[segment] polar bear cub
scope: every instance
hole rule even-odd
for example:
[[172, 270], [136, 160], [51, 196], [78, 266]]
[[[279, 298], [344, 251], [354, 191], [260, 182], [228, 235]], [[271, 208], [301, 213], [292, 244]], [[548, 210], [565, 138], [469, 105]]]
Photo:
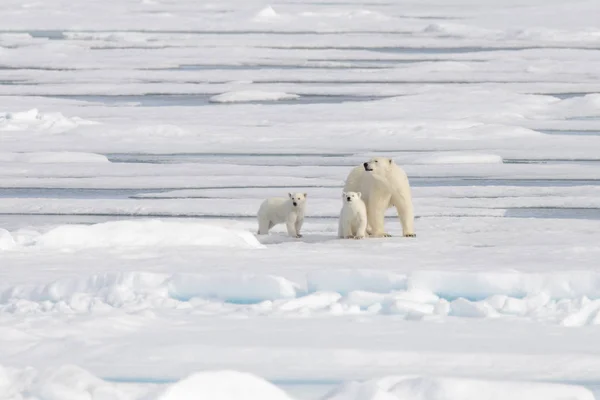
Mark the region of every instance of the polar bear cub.
[[300, 230], [303, 224], [307, 193], [288, 193], [288, 197], [271, 198], [264, 200], [259, 209], [257, 215], [259, 227], [258, 232], [259, 236], [268, 234], [269, 230], [278, 224], [285, 223], [286, 225], [288, 234], [292, 237], [301, 238]]
[[342, 194], [343, 200], [343, 206], [340, 215], [338, 231], [338, 236], [341, 238], [350, 238], [361, 239], [366, 236], [367, 222], [367, 210], [365, 204], [362, 199], [362, 194], [359, 192], [345, 192]]

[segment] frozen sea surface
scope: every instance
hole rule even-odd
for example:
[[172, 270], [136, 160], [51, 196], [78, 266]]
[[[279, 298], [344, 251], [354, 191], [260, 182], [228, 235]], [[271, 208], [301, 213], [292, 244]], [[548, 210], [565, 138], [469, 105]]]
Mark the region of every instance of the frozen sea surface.
[[[592, 399], [600, 394], [600, 267], [600, 33], [597, 22], [600, 6], [596, 1], [432, 1], [417, 3], [390, 1], [252, 1], [191, 2], [140, 1], [30, 2], [7, 0], [0, 30], [0, 338], [0, 399], [101, 398], [182, 400], [185, 395], [212, 398], [368, 400], [373, 399]], [[374, 156], [390, 156], [407, 171], [414, 195], [417, 238], [404, 238], [393, 210], [386, 212], [386, 227], [392, 238], [354, 241], [336, 239], [342, 185], [350, 169]], [[256, 212], [263, 198], [297, 191], [309, 193], [302, 239], [290, 239], [280, 225], [267, 237], [256, 237]]]

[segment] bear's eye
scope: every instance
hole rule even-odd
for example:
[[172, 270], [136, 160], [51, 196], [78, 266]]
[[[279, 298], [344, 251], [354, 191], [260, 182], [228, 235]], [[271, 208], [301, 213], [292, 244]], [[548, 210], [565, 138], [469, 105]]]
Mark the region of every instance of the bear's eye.
[[378, 160], [375, 160], [375, 163], [378, 163]]

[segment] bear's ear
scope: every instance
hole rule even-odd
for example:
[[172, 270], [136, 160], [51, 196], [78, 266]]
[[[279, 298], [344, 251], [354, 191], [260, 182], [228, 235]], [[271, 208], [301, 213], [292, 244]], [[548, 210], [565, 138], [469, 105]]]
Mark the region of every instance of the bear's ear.
[[292, 193], [288, 193], [289, 198], [293, 198], [293, 194]]
[[342, 197], [345, 197], [346, 196], [346, 192], [343, 192], [342, 195]]
[[306, 198], [307, 197], [307, 193], [304, 193], [304, 197]]
[[389, 159], [389, 164], [392, 164], [393, 162], [393, 160], [391, 159]]
[[360, 199], [362, 197], [362, 193], [361, 192], [357, 192], [357, 197]]

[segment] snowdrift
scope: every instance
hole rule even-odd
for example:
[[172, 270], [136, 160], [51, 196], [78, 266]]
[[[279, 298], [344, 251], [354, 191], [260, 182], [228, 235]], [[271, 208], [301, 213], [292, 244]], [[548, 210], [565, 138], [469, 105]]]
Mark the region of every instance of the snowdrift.
[[96, 122], [82, 119], [78, 117], [66, 117], [60, 113], [41, 113], [36, 109], [32, 109], [24, 112], [10, 112], [0, 113], [0, 131], [37, 131], [51, 133], [62, 133], [70, 130], [82, 125], [89, 125], [96, 124]]
[[125, 391], [119, 390], [116, 385], [105, 381], [76, 366], [67, 365], [57, 368], [39, 372], [32, 368], [21, 369], [0, 367], [0, 399], [19, 399], [32, 398], [42, 400], [57, 400], [96, 399], [107, 398], [118, 400], [123, 400], [135, 398], [126, 395]]
[[[293, 400], [286, 392], [262, 378], [249, 373], [230, 370], [220, 370], [196, 372], [174, 383], [165, 386], [145, 383], [118, 383], [106, 381], [75, 365], [66, 365], [55, 368], [49, 368], [41, 372], [31, 367], [21, 369], [0, 366], [0, 399], [35, 398], [41, 400], [76, 400], [83, 399], [98, 400], [103, 399], [126, 400], [194, 400], [199, 399], [222, 400]], [[391, 376], [362, 382], [347, 382], [332, 390], [323, 400], [492, 400], [500, 399], [529, 400], [594, 400], [594, 394], [582, 386], [548, 383], [480, 380], [456, 378], [443, 378], [419, 376]]]
[[14, 248], [16, 245], [16, 243], [10, 232], [5, 229], [1, 228], [0, 229], [0, 250], [8, 250]]
[[405, 276], [383, 272], [347, 271], [325, 271], [310, 274], [305, 282], [295, 282], [281, 276], [262, 274], [238, 273], [234, 271], [209, 274], [173, 274], [142, 272], [105, 273], [86, 277], [65, 278], [50, 283], [34, 285], [0, 285], [0, 313], [29, 313], [52, 312], [85, 313], [118, 309], [125, 312], [137, 312], [141, 310], [187, 308], [209, 315], [221, 315], [233, 313], [258, 316], [290, 316], [391, 315], [412, 320], [455, 318], [520, 318], [570, 327], [600, 325], [600, 274], [588, 273], [575, 274], [557, 273], [545, 276], [520, 273], [508, 274], [509, 280], [497, 273], [456, 273], [445, 278], [442, 272], [420, 272]]
[[222, 400], [242, 400], [246, 399], [251, 400], [289, 400], [293, 399], [283, 391], [274, 385], [252, 374], [234, 371], [208, 371], [193, 374], [186, 378], [170, 386], [162, 393], [156, 397], [156, 400], [195, 400], [199, 399]]
[[523, 400], [562, 400], [566, 399], [575, 400], [594, 400], [594, 394], [584, 387], [569, 385], [526, 382], [496, 381], [453, 378], [441, 378], [414, 376], [402, 376], [398, 377], [388, 377], [367, 381], [363, 383], [352, 382], [344, 384], [326, 396], [323, 400], [447, 400], [496, 400], [500, 399]]
[[197, 274], [168, 274], [137, 272], [124, 272], [122, 273], [107, 273], [81, 278], [67, 278], [40, 285], [22, 285], [0, 288], [0, 312], [23, 312], [46, 311], [58, 309], [74, 312], [86, 312], [113, 307], [129, 311], [151, 308], [174, 308], [182, 303], [195, 299], [205, 299], [219, 302], [240, 303], [244, 304], [295, 298], [301, 290], [298, 285], [284, 278], [269, 275], [228, 273], [207, 275]]
[[527, 273], [516, 271], [494, 272], [417, 271], [410, 274], [399, 274], [391, 272], [354, 269], [330, 271], [326, 270], [312, 272], [307, 275], [307, 283], [309, 291], [327, 290], [336, 291], [344, 294], [353, 291], [361, 290], [379, 293], [388, 293], [395, 290], [417, 290], [430, 292], [447, 299], [456, 299], [462, 297], [475, 301], [497, 295], [520, 298], [530, 295], [546, 294], [551, 299], [575, 298], [585, 296], [592, 298], [600, 298], [600, 274], [590, 271], [557, 271], [545, 273]]
[[33, 398], [41, 400], [78, 400], [82, 399], [97, 400], [105, 399], [118, 400], [185, 400], [189, 399], [232, 400], [292, 400], [286, 393], [274, 385], [252, 374], [234, 371], [216, 371], [198, 372], [164, 388], [148, 384], [120, 384], [106, 381], [77, 366], [67, 365], [56, 368], [49, 368], [42, 372], [29, 368], [21, 369], [0, 367], [0, 399], [16, 399]]
[[119, 221], [109, 222], [92, 225], [63, 225], [53, 229], [37, 238], [35, 245], [46, 248], [75, 248], [157, 246], [195, 246], [227, 248], [263, 248], [254, 235], [248, 231], [231, 229], [215, 225], [155, 220], [146, 220], [144, 221]]

